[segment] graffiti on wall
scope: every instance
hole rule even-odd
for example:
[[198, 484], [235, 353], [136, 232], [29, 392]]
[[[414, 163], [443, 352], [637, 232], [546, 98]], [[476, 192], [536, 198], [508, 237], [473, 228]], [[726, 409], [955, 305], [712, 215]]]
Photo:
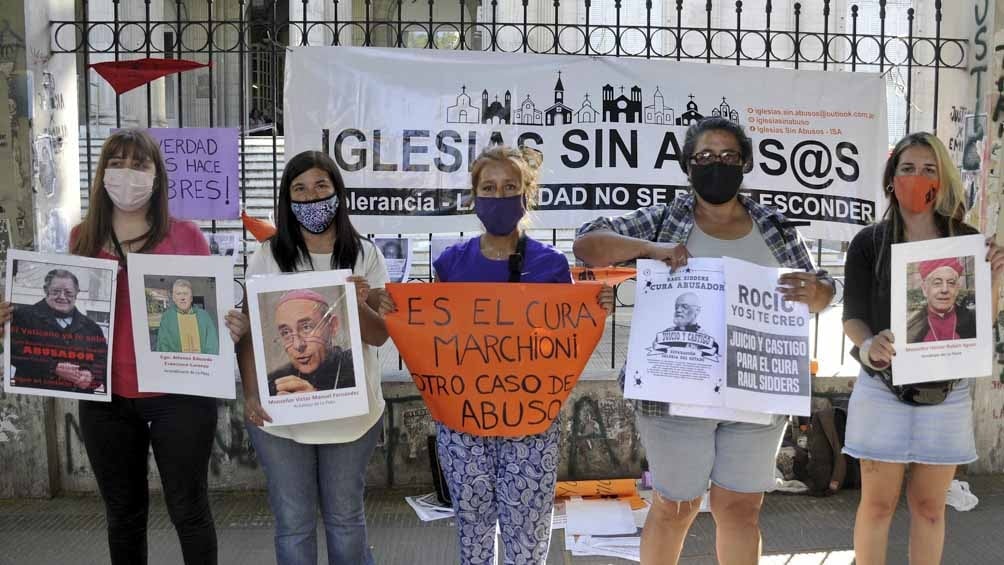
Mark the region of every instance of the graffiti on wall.
[[[218, 400], [217, 407], [219, 417], [209, 464], [210, 476], [217, 477], [222, 476], [229, 465], [249, 469], [258, 469], [258, 463], [244, 424], [243, 401], [228, 401]], [[62, 455], [64, 463], [64, 472], [71, 477], [91, 478], [93, 474], [86, 457], [80, 425], [77, 418], [76, 402], [66, 403], [71, 409], [65, 411], [63, 415], [64, 448]]]
[[0, 406], [0, 443], [16, 442], [24, 432], [18, 426], [18, 415], [11, 406]]
[[609, 395], [581, 395], [572, 404], [570, 419], [566, 417], [565, 451], [567, 463], [567, 476], [576, 479], [587, 479], [610, 478], [612, 473], [622, 476], [639, 476], [641, 468], [641, 452], [640, 439], [635, 427], [633, 410], [628, 402], [624, 400], [618, 389], [611, 389]]

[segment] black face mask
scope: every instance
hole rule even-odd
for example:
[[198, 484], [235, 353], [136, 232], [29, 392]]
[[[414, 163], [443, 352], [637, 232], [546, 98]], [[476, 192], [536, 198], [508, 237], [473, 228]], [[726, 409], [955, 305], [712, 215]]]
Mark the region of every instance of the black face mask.
[[725, 203], [735, 197], [739, 190], [743, 179], [743, 168], [739, 165], [735, 166], [718, 163], [713, 163], [706, 165], [689, 164], [691, 184], [698, 195], [708, 203], [716, 205]]

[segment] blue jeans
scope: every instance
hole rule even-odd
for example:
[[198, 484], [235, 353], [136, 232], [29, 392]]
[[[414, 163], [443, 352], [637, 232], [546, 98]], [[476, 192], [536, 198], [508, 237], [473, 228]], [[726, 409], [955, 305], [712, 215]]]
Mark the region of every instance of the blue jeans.
[[270, 506], [275, 518], [275, 551], [278, 565], [317, 565], [317, 510], [319, 505], [325, 529], [329, 565], [370, 565], [374, 563], [367, 540], [364, 506], [365, 471], [378, 440], [380, 421], [355, 442], [337, 444], [303, 444], [270, 434], [251, 424], [246, 424], [250, 437], [266, 476]]

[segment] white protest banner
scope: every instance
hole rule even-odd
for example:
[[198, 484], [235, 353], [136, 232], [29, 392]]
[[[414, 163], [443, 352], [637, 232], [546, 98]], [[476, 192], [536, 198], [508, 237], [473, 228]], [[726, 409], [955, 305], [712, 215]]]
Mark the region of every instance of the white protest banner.
[[235, 358], [232, 339], [225, 325], [225, 314], [234, 306], [233, 257], [207, 256], [173, 256], [132, 253], [128, 255], [128, 281], [133, 320], [133, 339], [137, 363], [137, 383], [139, 392], [186, 394], [190, 395], [231, 399], [235, 398]]
[[267, 276], [249, 279], [246, 284], [260, 403], [273, 420], [267, 425], [284, 425], [338, 419], [365, 414], [369, 408], [355, 289], [355, 285], [345, 280], [351, 273], [348, 269]]
[[110, 354], [114, 332], [114, 317], [119, 266], [116, 261], [67, 255], [48, 254], [11, 249], [7, 251], [6, 266], [5, 299], [13, 305], [13, 314], [4, 334], [4, 361], [3, 388], [5, 392], [96, 401], [110, 401], [112, 388]]
[[664, 262], [645, 259], [637, 261], [636, 303], [632, 319], [625, 376], [625, 398], [714, 406], [721, 406], [724, 377], [725, 314], [724, 310], [725, 282], [721, 259], [689, 259], [687, 266], [672, 273]]
[[775, 414], [809, 416], [812, 390], [809, 362], [809, 313], [807, 304], [787, 301], [776, 290], [779, 276], [790, 269], [766, 267], [725, 256], [724, 261], [726, 283], [727, 321], [727, 360], [726, 407]]
[[665, 203], [687, 189], [688, 182], [678, 163], [687, 127], [705, 116], [719, 116], [746, 127], [753, 141], [754, 169], [745, 177], [745, 191], [760, 203], [775, 206], [790, 219], [812, 221], [802, 232], [807, 237], [846, 240], [877, 217], [887, 136], [885, 81], [880, 75], [762, 68], [626, 58], [407, 49], [293, 46], [287, 56], [284, 99], [286, 156], [321, 148], [334, 158], [349, 189], [348, 204], [355, 225], [364, 233], [458, 232], [480, 229], [470, 202], [470, 166], [482, 149], [496, 143], [534, 147], [544, 154], [536, 226], [570, 229], [601, 215], [617, 215], [644, 206]]
[[984, 377], [992, 374], [993, 342], [991, 318], [990, 264], [985, 260], [986, 248], [983, 236], [978, 234], [891, 245], [891, 330], [895, 338], [896, 353], [892, 363], [893, 383], [898, 385], [951, 379]]

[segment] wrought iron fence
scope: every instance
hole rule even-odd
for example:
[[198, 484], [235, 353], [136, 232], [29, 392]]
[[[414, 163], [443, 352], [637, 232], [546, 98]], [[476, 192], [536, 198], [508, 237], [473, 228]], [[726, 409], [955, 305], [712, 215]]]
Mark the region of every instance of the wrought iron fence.
[[[305, 45], [345, 45], [627, 57], [847, 72], [894, 72], [901, 78], [907, 132], [915, 120], [914, 80], [923, 75], [932, 79], [931, 130], [938, 128], [939, 89], [943, 72], [966, 70], [968, 39], [942, 37], [943, 1], [930, 3], [935, 35], [915, 36], [917, 9], [885, 0], [849, 5], [842, 17], [832, 12], [832, 1], [794, 2], [791, 11], [778, 11], [770, 0], [751, 10], [751, 2], [698, 2], [638, 0], [374, 0], [163, 0], [164, 14], [152, 14], [151, 0], [137, 0], [79, 0], [78, 20], [51, 22], [53, 52], [77, 54], [81, 90], [82, 186], [89, 187], [102, 131], [123, 125], [236, 126], [240, 128], [242, 205], [262, 210], [274, 206], [282, 165], [282, 72], [286, 47]], [[212, 63], [203, 82], [182, 76], [168, 79], [169, 96], [155, 97], [153, 85], [114, 98], [114, 114], [95, 111], [93, 99], [102, 89], [88, 65], [99, 60], [127, 60], [144, 57], [184, 58]], [[266, 173], [249, 165], [248, 139], [254, 136], [260, 152], [262, 137], [271, 139], [271, 165]], [[242, 230], [239, 222], [212, 222], [210, 230]], [[570, 232], [550, 229], [552, 243], [569, 242]], [[825, 263], [824, 241], [816, 241], [815, 254]], [[616, 366], [615, 340], [610, 339], [611, 366]], [[124, 109], [126, 100], [141, 111]], [[91, 18], [100, 11], [111, 17]]]

